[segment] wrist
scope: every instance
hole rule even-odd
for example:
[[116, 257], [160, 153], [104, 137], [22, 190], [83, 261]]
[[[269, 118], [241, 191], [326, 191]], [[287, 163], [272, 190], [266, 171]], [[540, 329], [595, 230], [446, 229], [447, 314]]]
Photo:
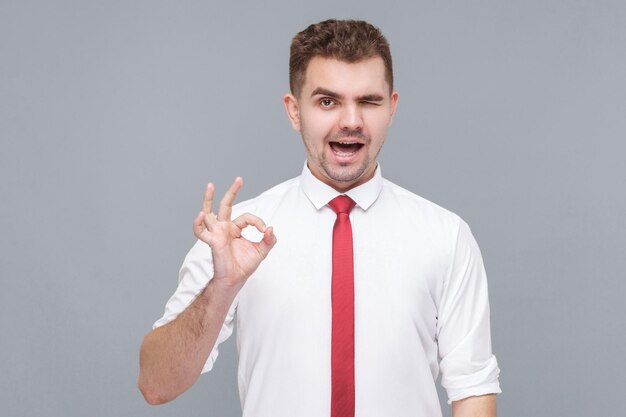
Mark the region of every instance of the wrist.
[[206, 295], [210, 295], [231, 301], [233, 300], [244, 285], [245, 281], [240, 283], [233, 284], [220, 279], [211, 279], [203, 292]]

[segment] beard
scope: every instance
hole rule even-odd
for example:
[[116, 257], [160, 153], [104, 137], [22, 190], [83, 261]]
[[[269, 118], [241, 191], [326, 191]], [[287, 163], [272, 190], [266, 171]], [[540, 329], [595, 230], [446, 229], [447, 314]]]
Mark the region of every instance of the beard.
[[353, 182], [362, 177], [371, 163], [369, 156], [364, 159], [360, 165], [356, 166], [346, 163], [340, 163], [339, 166], [334, 166], [330, 163], [323, 152], [319, 161], [319, 166], [324, 175], [334, 181], [343, 183], [346, 182]]

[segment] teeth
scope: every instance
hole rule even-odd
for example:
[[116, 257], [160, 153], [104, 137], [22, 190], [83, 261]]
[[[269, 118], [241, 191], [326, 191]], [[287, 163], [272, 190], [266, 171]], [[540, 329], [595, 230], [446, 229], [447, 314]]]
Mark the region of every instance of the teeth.
[[[359, 149], [357, 148], [353, 148], [355, 149], [349, 151], [337, 149], [334, 149], [332, 145], [331, 144], [331, 148], [333, 152], [334, 153], [340, 157], [349, 157], [356, 154], [357, 153]], [[337, 141], [334, 143], [337, 143], [341, 145], [355, 145], [359, 144], [358, 142], [344, 141]]]
[[340, 156], [349, 156], [354, 154], [356, 152], [346, 152], [334, 151], [334, 153]]

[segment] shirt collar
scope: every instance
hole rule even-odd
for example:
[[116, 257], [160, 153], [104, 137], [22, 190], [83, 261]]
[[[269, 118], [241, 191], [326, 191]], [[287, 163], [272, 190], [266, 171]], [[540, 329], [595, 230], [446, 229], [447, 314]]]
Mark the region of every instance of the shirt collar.
[[375, 202], [379, 195], [382, 188], [382, 180], [380, 163], [378, 163], [373, 177], [365, 183], [351, 189], [344, 193], [341, 193], [318, 179], [312, 174], [306, 162], [305, 161], [301, 176], [301, 187], [304, 193], [316, 208], [318, 210], [329, 203], [328, 202], [339, 195], [343, 194], [348, 195], [361, 209], [366, 210]]

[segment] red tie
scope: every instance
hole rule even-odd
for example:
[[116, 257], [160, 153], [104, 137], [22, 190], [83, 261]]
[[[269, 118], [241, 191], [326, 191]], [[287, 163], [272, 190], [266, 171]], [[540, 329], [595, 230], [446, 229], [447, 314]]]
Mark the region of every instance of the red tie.
[[328, 204], [337, 214], [333, 230], [332, 273], [332, 331], [331, 354], [331, 417], [354, 417], [355, 407], [354, 362], [354, 277], [352, 232], [349, 214], [356, 203], [347, 196], [341, 195], [331, 200]]

